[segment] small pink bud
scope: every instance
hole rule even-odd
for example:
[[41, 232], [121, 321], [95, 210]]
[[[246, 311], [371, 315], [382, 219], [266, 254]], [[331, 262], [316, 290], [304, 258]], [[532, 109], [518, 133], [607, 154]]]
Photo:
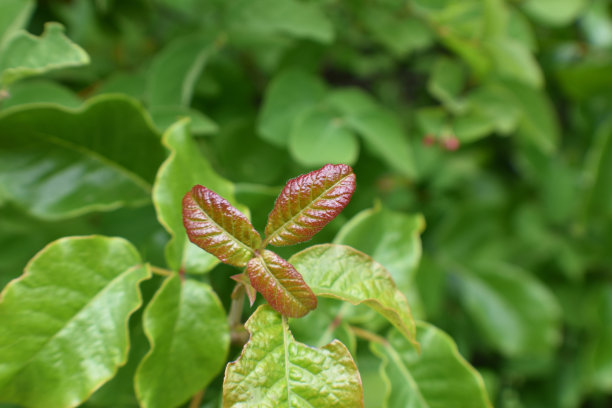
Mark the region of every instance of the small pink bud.
[[427, 134], [423, 137], [422, 142], [424, 146], [431, 146], [435, 144], [436, 143], [436, 139], [434, 135], [430, 134]]
[[452, 136], [443, 140], [442, 145], [445, 150], [450, 151], [455, 151], [460, 147], [460, 143], [458, 139], [456, 137]]

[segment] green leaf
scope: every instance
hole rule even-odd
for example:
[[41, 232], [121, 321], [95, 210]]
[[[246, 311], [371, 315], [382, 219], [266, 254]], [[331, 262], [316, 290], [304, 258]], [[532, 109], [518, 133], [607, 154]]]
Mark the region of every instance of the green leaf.
[[543, 74], [538, 63], [535, 58], [531, 53], [527, 46], [511, 38], [502, 37], [489, 39], [485, 44], [487, 50], [493, 61], [495, 71], [500, 77], [518, 81], [533, 88], [541, 88], [544, 81]]
[[134, 382], [138, 398], [143, 407], [173, 408], [180, 405], [199, 390], [207, 386], [224, 366], [229, 346], [229, 329], [225, 313], [219, 299], [208, 285], [189, 279], [183, 282], [176, 274], [166, 280], [146, 309], [144, 316], [144, 327], [151, 344], [151, 349], [139, 365]]
[[291, 264], [269, 250], [264, 250], [262, 254], [253, 258], [248, 262], [247, 271], [251, 285], [260, 292], [274, 310], [286, 316], [297, 318], [305, 315], [316, 308], [317, 300], [311, 289], [306, 285], [302, 277]]
[[422, 252], [420, 236], [425, 227], [425, 221], [422, 215], [410, 215], [392, 211], [379, 205], [374, 208], [362, 211], [345, 224], [334, 239], [334, 243], [348, 245], [369, 255], [388, 270], [402, 292], [407, 293], [417, 268]]
[[61, 239], [44, 248], [28, 265], [22, 278], [14, 281], [4, 289], [0, 303], [0, 325], [4, 328], [0, 333], [0, 400], [21, 404], [31, 407], [57, 407], [76, 406], [115, 374], [117, 369], [126, 362], [128, 351], [128, 318], [142, 303], [138, 284], [149, 276], [148, 268], [142, 265], [139, 255], [126, 240], [93, 236]]
[[499, 263], [486, 263], [472, 266], [470, 270], [459, 274], [462, 291], [462, 301], [487, 341], [498, 350], [508, 356], [535, 355], [544, 355], [553, 351], [560, 341], [560, 310], [556, 299], [546, 286], [524, 271], [516, 267]]
[[431, 29], [421, 20], [406, 14], [403, 5], [396, 8], [386, 8], [383, 4], [371, 2], [365, 2], [360, 10], [359, 17], [374, 39], [388, 49], [390, 53], [397, 57], [404, 57], [414, 52], [428, 48], [435, 42], [435, 36]]
[[355, 134], [348, 128], [341, 117], [328, 110], [313, 109], [306, 112], [295, 121], [290, 135], [288, 148], [292, 156], [299, 162], [306, 166], [319, 166], [328, 163], [340, 163], [353, 164], [357, 160], [359, 152], [359, 144]]
[[317, 296], [329, 297], [347, 301], [355, 305], [363, 303], [375, 310], [383, 316], [391, 323], [411, 342], [415, 343], [415, 324], [406, 298], [397, 288], [388, 271], [381, 265], [365, 254], [347, 246], [332, 244], [325, 244], [310, 247], [292, 256], [289, 261], [302, 275], [307, 284]]
[[12, 36], [2, 51], [2, 57], [0, 61], [0, 85], [5, 86], [18, 80], [28, 76], [38, 75], [55, 69], [85, 65], [89, 63], [89, 57], [85, 51], [63, 35], [64, 27], [57, 23], [47, 23], [41, 37], [36, 37], [24, 31], [18, 33]]
[[432, 73], [427, 84], [427, 88], [430, 93], [439, 100], [452, 112], [461, 112], [464, 108], [465, 102], [460, 99], [461, 92], [464, 90], [467, 75], [462, 64], [455, 60], [440, 56], [434, 65]]
[[71, 108], [78, 108], [82, 103], [81, 99], [72, 91], [56, 82], [41, 79], [17, 82], [10, 87], [8, 98], [2, 101], [0, 106], [3, 110], [13, 106], [36, 103], [52, 103]]
[[16, 31], [24, 27], [29, 19], [34, 9], [35, 3], [33, 0], [3, 0], [2, 5], [2, 13], [0, 13], [0, 57], [2, 54], [2, 49], [4, 45]]
[[350, 200], [355, 189], [355, 181], [356, 177], [351, 167], [343, 164], [327, 164], [322, 168], [289, 180], [275, 201], [274, 207], [269, 215], [265, 231], [266, 236], [264, 246], [269, 243], [276, 246], [285, 246], [307, 241], [338, 215], [346, 206]]
[[258, 233], [251, 224], [247, 217], [234, 207], [225, 199], [213, 191], [201, 185], [196, 185], [184, 196], [182, 204], [183, 214], [183, 223], [190, 241], [218, 258], [225, 263], [240, 267], [246, 266], [248, 261], [254, 256], [256, 250], [261, 246], [261, 239]]
[[151, 66], [148, 78], [146, 91], [147, 101], [151, 107], [168, 107], [182, 106], [186, 107], [190, 105], [195, 84], [209, 58], [217, 49], [212, 39], [207, 36], [195, 35], [176, 40], [155, 56]]
[[230, 27], [232, 31], [249, 35], [288, 35], [299, 38], [303, 38], [329, 44], [334, 38], [333, 26], [325, 14], [316, 3], [310, 3], [293, 0], [232, 0], [228, 12]]
[[593, 327], [595, 334], [592, 347], [589, 351], [588, 358], [591, 379], [590, 380], [594, 388], [609, 393], [612, 389], [612, 348], [609, 347], [612, 342], [612, 285], [608, 284], [600, 288], [600, 290], [594, 294], [592, 301], [595, 313], [596, 323]]
[[140, 205], [149, 202], [152, 185], [156, 172], [164, 157], [164, 152], [145, 112], [134, 100], [116, 94], [91, 99], [77, 111], [50, 105], [30, 105], [13, 108], [0, 114], [0, 181], [9, 199], [38, 217], [52, 219], [71, 217], [93, 211], [110, 210], [125, 205]]
[[599, 125], [594, 136], [594, 140], [591, 145], [585, 163], [584, 178], [587, 192], [585, 199], [587, 206], [591, 213], [608, 215], [612, 214], [612, 198], [609, 193], [612, 185], [612, 118], [609, 118]]
[[260, 306], [247, 322], [246, 326], [252, 336], [245, 346], [239, 359], [227, 365], [223, 389], [223, 407], [261, 408], [292, 407], [363, 407], [361, 380], [353, 359], [344, 345], [336, 340], [321, 348], [313, 348], [295, 341], [290, 331], [286, 320], [267, 306]]
[[197, 135], [204, 135], [216, 133], [218, 130], [218, 125], [207, 116], [198, 110], [180, 106], [157, 106], [149, 108], [149, 111], [154, 122], [157, 128], [160, 132], [163, 132], [175, 123], [184, 118], [189, 118], [190, 122], [190, 129], [192, 134]]
[[163, 136], [163, 143], [170, 151], [170, 155], [160, 168], [153, 189], [153, 199], [159, 221], [172, 236], [166, 248], [166, 260], [171, 269], [177, 271], [183, 267], [187, 273], [203, 273], [208, 271], [219, 262], [216, 257], [202, 250], [189, 241], [183, 223], [181, 201], [186, 191], [190, 190], [194, 184], [205, 184], [236, 205], [233, 184], [219, 176], [200, 152], [197, 145], [188, 131], [188, 122], [184, 120], [169, 128]]
[[521, 3], [523, 10], [531, 17], [537, 20], [541, 23], [555, 26], [568, 24], [577, 17], [582, 10], [588, 3], [586, 0], [528, 0]]
[[287, 145], [289, 136], [296, 120], [302, 114], [317, 104], [325, 95], [326, 91], [324, 83], [313, 75], [301, 70], [293, 69], [281, 72], [267, 86], [262, 107], [259, 115], [258, 132], [263, 139], [276, 146], [283, 147]]
[[442, 331], [431, 325], [424, 322], [417, 322], [417, 340], [421, 346], [420, 354], [394, 329], [388, 336], [388, 344], [371, 343], [371, 350], [383, 360], [379, 371], [387, 386], [387, 391], [383, 407], [388, 408], [428, 407], [477, 408], [491, 408], [483, 380], [479, 373], [460, 355], [452, 338]]
[[362, 137], [371, 151], [393, 168], [405, 175], [412, 178], [415, 174], [414, 163], [410, 146], [406, 135], [398, 118], [392, 113], [381, 106], [366, 93], [356, 88], [350, 88], [332, 92], [325, 101], [344, 114], [344, 120], [348, 128], [352, 129]]

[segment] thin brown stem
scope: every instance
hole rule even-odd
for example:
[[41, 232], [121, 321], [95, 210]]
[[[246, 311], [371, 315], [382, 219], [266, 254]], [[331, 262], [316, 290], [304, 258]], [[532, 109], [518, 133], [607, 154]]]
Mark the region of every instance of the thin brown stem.
[[378, 343], [384, 346], [388, 346], [389, 345], [388, 341], [384, 338], [374, 333], [364, 329], [357, 327], [349, 326], [350, 329], [356, 336], [366, 340]]
[[193, 396], [189, 404], [188, 408], [199, 408], [201, 405], [203, 398], [204, 394], [204, 390], [205, 389], [201, 390], [195, 394]]

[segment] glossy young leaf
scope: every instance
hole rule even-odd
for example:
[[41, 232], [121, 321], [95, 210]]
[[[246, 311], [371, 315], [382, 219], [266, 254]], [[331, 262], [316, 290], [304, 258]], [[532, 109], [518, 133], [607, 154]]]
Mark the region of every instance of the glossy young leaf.
[[265, 231], [266, 237], [265, 242], [278, 246], [291, 245], [309, 240], [343, 210], [350, 200], [355, 188], [355, 175], [351, 167], [341, 164], [336, 165], [328, 164], [320, 169], [289, 180], [277, 199], [273, 209], [269, 215]]
[[257, 408], [300, 407], [358, 408], [363, 406], [361, 379], [351, 355], [343, 344], [336, 340], [321, 348], [313, 348], [294, 340], [286, 320], [267, 306], [260, 306], [247, 322], [246, 326], [252, 336], [245, 346], [239, 359], [227, 365], [223, 389], [223, 408]]
[[218, 258], [223, 262], [234, 266], [243, 267], [254, 255], [254, 251], [261, 245], [261, 238], [246, 216], [233, 206], [225, 199], [202, 185], [196, 185], [184, 196], [182, 205], [183, 211], [183, 222], [190, 241]]
[[65, 218], [93, 211], [111, 210], [124, 205], [140, 205], [150, 202], [151, 187], [157, 170], [165, 155], [158, 136], [140, 105], [131, 98], [115, 95], [104, 95], [90, 100], [78, 110], [65, 109], [59, 106], [33, 104], [13, 108], [0, 114], [0, 183], [9, 200], [39, 217], [50, 219]]
[[41, 37], [36, 37], [24, 31], [16, 34], [11, 38], [3, 49], [0, 61], [0, 84], [5, 86], [27, 76], [38, 75], [54, 69], [84, 65], [89, 63], [89, 57], [83, 49], [68, 39], [63, 33], [64, 27], [57, 23], [47, 23]]
[[331, 244], [325, 244], [310, 247], [292, 256], [289, 261], [302, 275], [305, 281], [317, 296], [329, 297], [347, 301], [355, 305], [363, 303], [375, 310], [383, 316], [391, 323], [411, 342], [415, 343], [415, 324], [406, 298], [397, 288], [388, 271], [381, 265], [365, 254], [347, 246]]
[[179, 406], [199, 390], [204, 388], [221, 370], [225, 364], [225, 359], [229, 346], [229, 329], [226, 316], [218, 298], [208, 285], [188, 279], [183, 282], [176, 273], [167, 279], [146, 309], [144, 316], [144, 328], [151, 344], [151, 349], [142, 361], [136, 373], [135, 384], [141, 406], [148, 408], [169, 408]]
[[431, 407], [442, 408], [446, 407], [461, 408], [493, 408], [488, 398], [484, 383], [479, 373], [460, 355], [454, 342], [447, 334], [433, 326], [424, 322], [417, 322], [417, 340], [421, 346], [420, 354], [398, 331], [393, 330], [388, 336], [388, 344], [371, 343], [371, 350], [382, 359], [381, 374], [387, 384], [387, 392], [382, 405], [385, 408], [412, 408]]
[[196, 184], [205, 184], [235, 205], [234, 190], [233, 184], [216, 173], [207, 160], [199, 151], [198, 147], [190, 133], [188, 123], [184, 120], [169, 128], [164, 134], [163, 143], [171, 153], [159, 169], [153, 188], [153, 200], [159, 221], [173, 237], [166, 247], [166, 260], [171, 269], [177, 271], [182, 268], [189, 273], [205, 273], [218, 263], [218, 258], [200, 249], [189, 241], [183, 223], [182, 211], [180, 204], [185, 193]]
[[317, 300], [311, 289], [307, 286], [302, 277], [295, 269], [292, 265], [271, 251], [264, 250], [262, 254], [253, 258], [248, 262], [247, 271], [251, 284], [257, 291], [261, 293], [273, 309], [286, 316], [298, 318], [303, 316], [311, 310], [315, 309], [317, 304]]
[[122, 239], [95, 236], [62, 239], [52, 243], [40, 252], [28, 265], [22, 278], [14, 281], [4, 289], [0, 302], [0, 369], [0, 400], [39, 408], [76, 406], [114, 375], [119, 366], [125, 363], [129, 347], [127, 321], [129, 317], [142, 303], [138, 284], [150, 275], [148, 268], [142, 265], [139, 255], [129, 243]]

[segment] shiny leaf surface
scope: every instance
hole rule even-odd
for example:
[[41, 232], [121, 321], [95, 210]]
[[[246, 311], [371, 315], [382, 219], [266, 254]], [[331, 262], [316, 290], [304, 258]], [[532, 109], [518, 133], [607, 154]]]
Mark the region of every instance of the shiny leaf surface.
[[66, 37], [63, 33], [64, 27], [57, 23], [47, 23], [41, 37], [36, 37], [24, 31], [14, 34], [2, 50], [2, 57], [0, 61], [0, 84], [5, 86], [27, 76], [38, 75], [54, 69], [83, 65], [89, 63], [89, 57], [85, 51]]
[[361, 380], [353, 359], [344, 345], [336, 340], [321, 348], [313, 348], [294, 340], [286, 320], [267, 306], [261, 306], [245, 324], [252, 337], [245, 346], [239, 359], [227, 366], [223, 388], [223, 407], [264, 408], [325, 407], [333, 408], [350, 407], [363, 407]]
[[130, 244], [122, 239], [93, 236], [61, 239], [44, 248], [28, 265], [23, 276], [9, 284], [2, 293], [0, 304], [0, 370], [0, 400], [37, 408], [47, 408], [76, 406], [114, 375], [119, 366], [126, 362], [129, 344], [127, 323], [129, 317], [142, 303], [138, 284], [149, 275], [148, 267], [142, 266], [139, 255]]
[[230, 204], [227, 200], [205, 187], [197, 184], [183, 197], [183, 222], [190, 241], [218, 258], [225, 263], [240, 267], [245, 266], [254, 255], [254, 251], [261, 243], [261, 238], [246, 216]]
[[125, 205], [137, 205], [149, 202], [151, 188], [157, 169], [164, 159], [164, 152], [159, 142], [159, 137], [152, 127], [144, 111], [133, 99], [115, 95], [95, 97], [77, 111], [49, 105], [30, 105], [12, 108], [0, 114], [0, 184], [9, 199], [36, 216], [51, 219], [65, 218], [93, 211], [109, 210]]
[[166, 260], [171, 269], [178, 271], [182, 266], [188, 273], [205, 273], [218, 263], [218, 259], [189, 242], [183, 223], [181, 201], [185, 193], [195, 184], [204, 184], [228, 199], [231, 203], [236, 205], [233, 184], [218, 175], [213, 169], [207, 160], [199, 151], [197, 145], [189, 132], [187, 121], [181, 121], [170, 128], [164, 133], [163, 142], [170, 152], [169, 156], [159, 169], [153, 188], [153, 200], [159, 220], [172, 237], [166, 248]]
[[483, 381], [479, 373], [460, 355], [454, 342], [447, 334], [433, 326], [424, 322], [417, 322], [417, 340], [421, 346], [421, 353], [417, 352], [414, 347], [396, 330], [389, 333], [387, 344], [371, 343], [371, 350], [382, 359], [381, 374], [387, 384], [387, 392], [382, 407], [389, 408], [491, 408]]
[[347, 246], [331, 244], [324, 244], [311, 247], [300, 252], [291, 257], [289, 261], [302, 275], [306, 282], [317, 296], [329, 297], [344, 300], [356, 305], [362, 303], [374, 309], [388, 320], [411, 342], [415, 342], [415, 324], [406, 298], [397, 288], [388, 271], [381, 265], [365, 254]]
[[144, 315], [144, 328], [151, 344], [151, 349], [138, 368], [135, 379], [136, 388], [140, 403], [147, 408], [171, 408], [181, 405], [199, 390], [205, 388], [224, 366], [229, 344], [229, 330], [225, 313], [217, 296], [208, 285], [189, 279], [183, 282], [177, 274], [167, 279], [147, 308]]
[[340, 164], [336, 165], [327, 164], [320, 169], [289, 180], [277, 199], [273, 209], [269, 215], [265, 231], [266, 237], [265, 242], [278, 246], [291, 245], [309, 240], [315, 234], [319, 231], [340, 213], [349, 202], [355, 189], [355, 175], [349, 166]]
[[302, 317], [310, 311], [316, 308], [317, 300], [311, 289], [307, 286], [302, 277], [295, 269], [292, 265], [271, 251], [264, 250], [262, 254], [253, 258], [248, 262], [247, 271], [251, 284], [257, 291], [261, 293], [273, 309], [284, 315], [291, 317]]

